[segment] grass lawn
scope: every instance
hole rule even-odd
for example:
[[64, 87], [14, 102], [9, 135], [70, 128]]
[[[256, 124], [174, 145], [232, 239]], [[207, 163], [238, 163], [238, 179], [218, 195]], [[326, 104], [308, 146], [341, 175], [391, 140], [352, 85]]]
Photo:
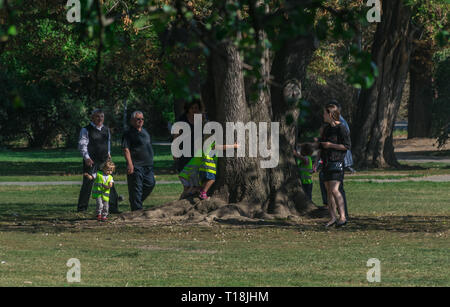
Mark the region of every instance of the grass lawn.
[[[57, 186], [0, 186], [0, 286], [225, 286], [449, 286], [449, 212], [449, 197], [450, 183], [419, 182], [377, 183], [348, 181], [345, 185], [352, 221], [344, 228], [327, 230], [323, 228], [324, 219], [305, 219], [304, 223], [294, 226], [279, 224], [234, 226], [225, 224], [210, 226], [187, 225], [145, 226], [114, 221], [113, 215], [110, 222], [103, 224], [92, 220], [95, 203], [91, 201], [89, 214], [75, 213], [79, 185]], [[158, 185], [144, 206], [149, 207], [176, 199], [181, 191], [181, 185]], [[366, 278], [368, 258], [378, 258], [381, 262], [381, 284], [368, 283]], [[69, 258], [78, 258], [81, 263], [81, 283], [66, 282], [67, 262]], [[318, 182], [315, 182], [313, 199], [317, 204], [321, 203]], [[127, 186], [117, 185], [118, 192], [127, 198]], [[128, 210], [128, 200], [121, 204], [121, 210]]]
[[[8, 150], [0, 150], [0, 182], [17, 181], [82, 181], [82, 160], [77, 149], [60, 149], [30, 150], [26, 149]], [[432, 162], [433, 163], [409, 164], [417, 166], [417, 169], [409, 170], [398, 170], [388, 169], [361, 171], [353, 175], [346, 175], [346, 180], [361, 179], [403, 179], [435, 175], [450, 174], [450, 165], [444, 163]], [[177, 181], [178, 178], [173, 167], [173, 161], [170, 150], [170, 146], [160, 145], [153, 145], [155, 155], [154, 160], [155, 175], [157, 181]], [[120, 147], [113, 147], [112, 152], [112, 157], [117, 166], [116, 172], [114, 176], [116, 181], [126, 181], [126, 167], [122, 152]]]
[[[21, 149], [23, 150], [0, 150], [0, 176], [21, 177], [28, 178], [31, 176], [59, 176], [63, 178], [75, 174], [82, 174], [82, 157], [77, 149], [57, 149], [35, 150]], [[171, 170], [173, 163], [170, 146], [158, 145], [153, 145], [154, 153], [154, 163], [155, 173], [162, 174], [173, 173]], [[116, 165], [116, 174], [126, 174], [126, 164], [120, 147], [113, 147], [111, 154], [113, 160]]]

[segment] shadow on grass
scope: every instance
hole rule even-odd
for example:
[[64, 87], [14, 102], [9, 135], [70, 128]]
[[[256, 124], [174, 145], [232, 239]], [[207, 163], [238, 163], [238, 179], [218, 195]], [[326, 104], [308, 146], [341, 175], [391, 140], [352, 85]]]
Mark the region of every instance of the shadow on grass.
[[359, 216], [350, 218], [346, 225], [338, 228], [334, 227], [326, 228], [325, 225], [327, 219], [319, 220], [308, 220], [303, 224], [295, 224], [288, 221], [244, 221], [236, 219], [219, 220], [220, 224], [225, 224], [237, 226], [242, 226], [254, 228], [266, 227], [289, 228], [294, 228], [300, 231], [325, 232], [332, 231], [350, 232], [369, 231], [386, 231], [404, 233], [436, 233], [448, 231], [449, 227], [450, 217], [446, 216], [397, 216], [381, 217]]
[[450, 216], [383, 216], [379, 217], [367, 216], [350, 217], [348, 224], [340, 228], [339, 231], [351, 231], [355, 232], [360, 231], [385, 231], [407, 233], [435, 233], [448, 231], [449, 229]]
[[[285, 220], [255, 220], [229, 219], [217, 220], [217, 225], [226, 225], [247, 228], [276, 228], [295, 229], [300, 231], [323, 232], [333, 231], [348, 232], [373, 231], [385, 231], [403, 233], [435, 233], [444, 232], [450, 230], [450, 216], [421, 216], [411, 215], [409, 216], [352, 216], [347, 225], [339, 228], [332, 227], [328, 228], [323, 227], [328, 218], [306, 218], [300, 222]], [[27, 232], [25, 233], [80, 231], [87, 229], [97, 229], [101, 227], [126, 227], [127, 223], [114, 224], [108, 223], [98, 223], [94, 217], [94, 206], [91, 206], [88, 213], [76, 213], [76, 204], [62, 204], [42, 205], [30, 203], [15, 203], [0, 207], [0, 231], [5, 232]], [[133, 221], [132, 225], [142, 229], [149, 228], [145, 220], [140, 224]], [[116, 215], [111, 215], [109, 220], [114, 221]]]
[[38, 222], [40, 221], [44, 222], [57, 221], [74, 221], [84, 219], [76, 211], [77, 207], [76, 204], [58, 204], [44, 205], [32, 203], [16, 203], [4, 205], [5, 209], [0, 206], [0, 221], [5, 222], [30, 222], [34, 221]]

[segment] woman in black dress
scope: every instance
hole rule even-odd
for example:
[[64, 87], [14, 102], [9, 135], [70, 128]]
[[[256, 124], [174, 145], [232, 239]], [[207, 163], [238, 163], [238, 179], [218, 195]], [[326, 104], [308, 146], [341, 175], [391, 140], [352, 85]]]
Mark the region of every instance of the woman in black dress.
[[[321, 158], [324, 164], [323, 169], [324, 182], [326, 187], [329, 205], [328, 207], [331, 219], [326, 225], [326, 228], [336, 224], [337, 227], [347, 224], [343, 198], [339, 190], [340, 183], [343, 179], [344, 172], [343, 165], [346, 151], [351, 149], [351, 144], [350, 137], [347, 130], [339, 120], [340, 114], [337, 105], [329, 104], [324, 108], [323, 119], [326, 124], [323, 131], [322, 136], [318, 144], [320, 150]], [[339, 213], [339, 218], [337, 217], [336, 208]]]

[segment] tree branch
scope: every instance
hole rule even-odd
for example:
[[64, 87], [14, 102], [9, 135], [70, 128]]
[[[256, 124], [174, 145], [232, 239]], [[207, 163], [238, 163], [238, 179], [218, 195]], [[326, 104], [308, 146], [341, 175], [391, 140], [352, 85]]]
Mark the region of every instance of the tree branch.
[[98, 78], [101, 66], [102, 57], [102, 53], [104, 46], [104, 28], [105, 30], [104, 22], [104, 18], [100, 2], [100, 0], [96, 0], [95, 2], [99, 26], [99, 28], [100, 26], [98, 40], [99, 38], [99, 45], [97, 51], [97, 62], [95, 68], [95, 97], [98, 98], [99, 92], [98, 93], [99, 86], [99, 82]]

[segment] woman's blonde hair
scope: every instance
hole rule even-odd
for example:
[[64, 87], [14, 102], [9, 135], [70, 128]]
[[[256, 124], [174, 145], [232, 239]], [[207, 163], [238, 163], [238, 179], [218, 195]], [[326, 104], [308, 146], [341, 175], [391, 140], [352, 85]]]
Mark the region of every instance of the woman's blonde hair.
[[328, 104], [325, 106], [325, 110], [326, 110], [329, 115], [330, 113], [331, 118], [335, 121], [339, 121], [340, 117], [340, 115], [339, 108], [334, 104]]

